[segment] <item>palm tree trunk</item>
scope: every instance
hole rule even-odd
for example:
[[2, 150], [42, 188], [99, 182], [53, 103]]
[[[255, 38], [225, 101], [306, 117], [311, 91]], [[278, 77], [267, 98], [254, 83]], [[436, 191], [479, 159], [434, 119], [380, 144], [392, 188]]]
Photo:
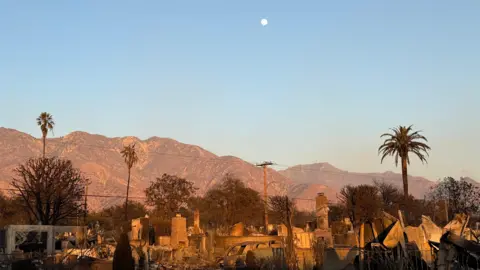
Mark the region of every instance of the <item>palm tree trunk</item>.
[[289, 270], [295, 270], [298, 268], [297, 265], [297, 258], [295, 252], [295, 248], [293, 238], [292, 217], [293, 215], [289, 199], [290, 198], [286, 197], [286, 203], [285, 207], [286, 215], [286, 223], [287, 231], [285, 255], [286, 255], [286, 260], [288, 267]]
[[125, 221], [128, 221], [128, 202], [129, 194], [130, 178], [130, 168], [128, 168], [128, 175], [127, 186], [127, 190], [125, 206]]
[[402, 176], [403, 182], [404, 196], [405, 202], [406, 204], [409, 195], [408, 190], [408, 181], [407, 164], [407, 159], [403, 157], [401, 158], [402, 166]]
[[46, 148], [46, 137], [47, 136], [43, 135], [43, 158], [45, 158]]

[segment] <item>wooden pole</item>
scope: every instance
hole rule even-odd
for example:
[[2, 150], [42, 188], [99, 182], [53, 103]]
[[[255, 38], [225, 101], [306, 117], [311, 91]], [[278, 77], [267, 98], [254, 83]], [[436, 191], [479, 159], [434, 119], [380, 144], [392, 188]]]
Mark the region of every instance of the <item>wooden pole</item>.
[[267, 167], [265, 164], [263, 167], [264, 185], [264, 212], [265, 228], [265, 232], [268, 233], [268, 223], [269, 225], [268, 218], [268, 204], [267, 185]]
[[365, 232], [365, 225], [363, 222], [360, 227], [360, 234], [359, 238], [360, 246], [359, 267], [360, 270], [364, 270], [365, 248], [365, 240], [364, 236]]
[[86, 185], [85, 188], [85, 194], [84, 209], [84, 214], [83, 221], [84, 225], [86, 225], [87, 209], [87, 197], [88, 189], [88, 185]]
[[261, 167], [263, 168], [264, 188], [264, 219], [265, 233], [268, 234], [268, 202], [267, 185], [268, 187], [267, 178], [267, 166], [272, 165], [273, 165], [273, 163], [269, 161], [266, 161], [264, 162], [255, 166]]
[[448, 206], [448, 202], [446, 198], [444, 201], [445, 213], [446, 218], [446, 222], [448, 225], [450, 218], [449, 220]]

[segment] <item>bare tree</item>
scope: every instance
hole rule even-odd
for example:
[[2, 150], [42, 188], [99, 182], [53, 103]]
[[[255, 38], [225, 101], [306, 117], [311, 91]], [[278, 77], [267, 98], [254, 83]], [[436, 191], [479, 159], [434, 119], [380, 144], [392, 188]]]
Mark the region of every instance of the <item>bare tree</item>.
[[293, 201], [287, 196], [271, 196], [269, 200], [270, 209], [274, 212], [278, 213], [283, 222], [287, 228], [286, 249], [286, 258], [288, 269], [298, 269], [298, 265], [297, 258], [295, 252], [293, 237], [293, 224], [292, 220], [294, 213], [295, 209], [295, 205]]
[[81, 172], [73, 167], [70, 160], [64, 160], [54, 157], [50, 158], [31, 158], [24, 164], [13, 170], [16, 175], [11, 183], [28, 213], [32, 222], [37, 221], [44, 225], [54, 225], [67, 218], [77, 216], [83, 212], [82, 198], [85, 194], [85, 187], [88, 183], [88, 179], [83, 176]]
[[129, 190], [130, 186], [131, 170], [134, 164], [138, 162], [138, 157], [136, 153], [135, 147], [134, 143], [124, 147], [121, 153], [127, 166], [128, 172], [127, 189], [125, 205], [125, 220], [128, 221], [128, 208]]
[[45, 159], [46, 145], [46, 138], [49, 130], [53, 132], [53, 129], [55, 125], [55, 123], [52, 115], [46, 112], [42, 112], [38, 118], [37, 119], [36, 118], [37, 124], [40, 128], [42, 133], [43, 147], [43, 155], [42, 155]]

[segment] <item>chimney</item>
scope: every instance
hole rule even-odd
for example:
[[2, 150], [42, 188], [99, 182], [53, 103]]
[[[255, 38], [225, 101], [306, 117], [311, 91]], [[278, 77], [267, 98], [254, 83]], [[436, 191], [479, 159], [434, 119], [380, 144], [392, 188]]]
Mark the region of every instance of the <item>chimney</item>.
[[200, 227], [200, 214], [198, 209], [195, 209], [194, 214], [194, 227], [195, 229], [199, 229]]
[[322, 208], [328, 206], [328, 200], [324, 193], [322, 192], [318, 193], [317, 192], [316, 203], [316, 210], [318, 211]]
[[328, 210], [329, 212], [328, 204], [328, 200], [324, 193], [322, 191], [321, 193], [317, 193], [316, 202], [316, 208], [317, 224], [317, 228], [321, 230], [328, 231]]

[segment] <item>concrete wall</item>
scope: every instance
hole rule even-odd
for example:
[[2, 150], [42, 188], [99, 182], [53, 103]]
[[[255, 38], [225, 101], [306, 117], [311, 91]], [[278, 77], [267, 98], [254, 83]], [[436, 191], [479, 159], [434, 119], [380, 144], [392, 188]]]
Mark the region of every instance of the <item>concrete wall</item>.
[[171, 234], [171, 222], [164, 222], [160, 223], [156, 223], [152, 225], [154, 228], [155, 233], [155, 237], [166, 236], [170, 236]]
[[300, 248], [308, 248], [308, 249], [312, 247], [312, 245], [315, 235], [313, 232], [301, 232], [303, 233], [299, 233], [295, 234], [296, 245]]
[[155, 243], [156, 245], [165, 246], [169, 246], [171, 242], [171, 240], [170, 236], [158, 236], [157, 238], [156, 236]]
[[133, 219], [131, 222], [132, 231], [131, 238], [133, 240], [148, 240], [149, 226], [149, 220], [150, 219], [142, 217], [144, 218]]

